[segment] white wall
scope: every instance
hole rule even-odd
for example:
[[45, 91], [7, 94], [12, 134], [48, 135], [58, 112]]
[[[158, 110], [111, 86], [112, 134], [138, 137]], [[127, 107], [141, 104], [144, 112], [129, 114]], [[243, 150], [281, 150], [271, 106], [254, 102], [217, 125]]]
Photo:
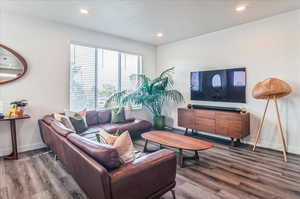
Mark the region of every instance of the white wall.
[[[19, 149], [21, 151], [33, 149], [43, 146], [40, 137], [37, 122], [37, 120], [47, 113], [62, 111], [68, 107], [68, 87], [69, 47], [70, 41], [77, 41], [101, 47], [105, 47], [140, 54], [143, 56], [144, 72], [151, 76], [155, 74], [156, 56], [156, 48], [152, 46], [120, 38], [94, 32], [86, 31], [73, 27], [22, 16], [17, 16], [12, 14], [0, 12], [0, 43], [5, 45], [17, 51], [27, 60], [29, 67], [29, 71], [22, 79], [8, 84], [0, 85], [0, 101], [7, 103], [17, 99], [28, 99], [29, 105], [26, 112], [33, 117], [29, 120], [17, 122], [17, 133]], [[8, 153], [11, 149], [10, 138], [9, 123], [0, 122], [0, 156]], [[135, 115], [142, 115], [137, 113]]]
[[[251, 136], [244, 140], [249, 143], [253, 143], [259, 122], [265, 103], [265, 101], [254, 99], [251, 95], [251, 90], [257, 82], [269, 77], [278, 77], [290, 83], [294, 90], [290, 96], [279, 100], [283, 125], [287, 135], [289, 152], [300, 154], [300, 144], [299, 146], [300, 135], [299, 131], [300, 125], [299, 118], [300, 120], [300, 10], [295, 11], [239, 26], [186, 40], [176, 42], [158, 47], [157, 54], [157, 73], [170, 66], [176, 66], [175, 76], [176, 86], [185, 96], [186, 103], [236, 107], [246, 107], [251, 114]], [[215, 69], [231, 68], [232, 67], [247, 67], [247, 104], [242, 104], [222, 103], [194, 101], [190, 101], [190, 93], [189, 89], [190, 83], [189, 76], [191, 71], [197, 71]], [[280, 141], [274, 113], [273, 104], [271, 104], [271, 108], [267, 116], [266, 124], [263, 130], [260, 145], [266, 147], [277, 149], [281, 149], [281, 145]], [[176, 108], [171, 108], [166, 114], [174, 120], [169, 121], [169, 125], [177, 127], [177, 112]]]

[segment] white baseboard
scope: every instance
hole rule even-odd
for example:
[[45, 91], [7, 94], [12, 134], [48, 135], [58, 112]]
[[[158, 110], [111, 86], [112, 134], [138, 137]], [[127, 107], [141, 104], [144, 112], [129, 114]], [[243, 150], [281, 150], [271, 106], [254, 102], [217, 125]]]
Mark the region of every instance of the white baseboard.
[[[18, 146], [18, 152], [22, 152], [34, 150], [46, 147], [47, 146], [43, 143], [38, 143], [34, 144], [26, 145], [22, 146]], [[5, 147], [7, 148], [0, 148], [0, 157], [10, 154], [12, 150], [13, 149], [9, 148]]]

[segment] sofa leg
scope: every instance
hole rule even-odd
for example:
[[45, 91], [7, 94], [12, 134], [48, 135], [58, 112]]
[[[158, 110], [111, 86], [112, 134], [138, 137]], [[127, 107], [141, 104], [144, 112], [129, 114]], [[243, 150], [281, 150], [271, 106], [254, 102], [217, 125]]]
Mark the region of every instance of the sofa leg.
[[171, 191], [173, 199], [176, 199], [175, 190], [174, 189], [172, 190]]

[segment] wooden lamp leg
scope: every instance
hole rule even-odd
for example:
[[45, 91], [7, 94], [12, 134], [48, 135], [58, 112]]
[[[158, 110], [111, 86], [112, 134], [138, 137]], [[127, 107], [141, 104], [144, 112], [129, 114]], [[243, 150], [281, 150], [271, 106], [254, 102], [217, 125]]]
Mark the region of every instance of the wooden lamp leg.
[[265, 107], [264, 111], [260, 124], [256, 137], [255, 143], [253, 149], [254, 152], [256, 147], [256, 146], [258, 142], [258, 140], [260, 136], [263, 125], [265, 118], [269, 103], [270, 99], [270, 97], [268, 97], [266, 106]]
[[278, 105], [277, 101], [277, 97], [275, 95], [274, 97], [275, 107], [277, 119], [278, 124], [280, 132], [281, 139], [283, 147], [283, 149], [284, 161], [287, 162], [287, 157], [286, 153], [287, 149], [287, 146], [283, 132], [283, 130], [280, 117]]

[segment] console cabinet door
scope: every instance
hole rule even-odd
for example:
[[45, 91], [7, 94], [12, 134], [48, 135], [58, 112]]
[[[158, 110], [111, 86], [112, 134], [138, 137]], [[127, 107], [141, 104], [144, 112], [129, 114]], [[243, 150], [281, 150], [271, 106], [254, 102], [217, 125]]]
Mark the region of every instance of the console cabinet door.
[[234, 138], [241, 138], [242, 136], [242, 122], [241, 117], [239, 113], [225, 112], [219, 111], [217, 115], [216, 113], [216, 133], [226, 136]]
[[215, 131], [215, 121], [214, 119], [210, 119], [206, 118], [196, 117], [195, 120], [195, 125], [194, 129], [197, 130], [210, 133], [215, 133], [216, 129]]
[[178, 109], [178, 126], [186, 128], [194, 129], [195, 125], [194, 124], [194, 119], [193, 114], [194, 116], [194, 112], [193, 110], [185, 109]]
[[228, 124], [226, 120], [222, 120], [218, 119], [216, 121], [216, 134], [222, 135], [224, 136], [228, 136], [228, 129], [229, 131], [228, 127]]

